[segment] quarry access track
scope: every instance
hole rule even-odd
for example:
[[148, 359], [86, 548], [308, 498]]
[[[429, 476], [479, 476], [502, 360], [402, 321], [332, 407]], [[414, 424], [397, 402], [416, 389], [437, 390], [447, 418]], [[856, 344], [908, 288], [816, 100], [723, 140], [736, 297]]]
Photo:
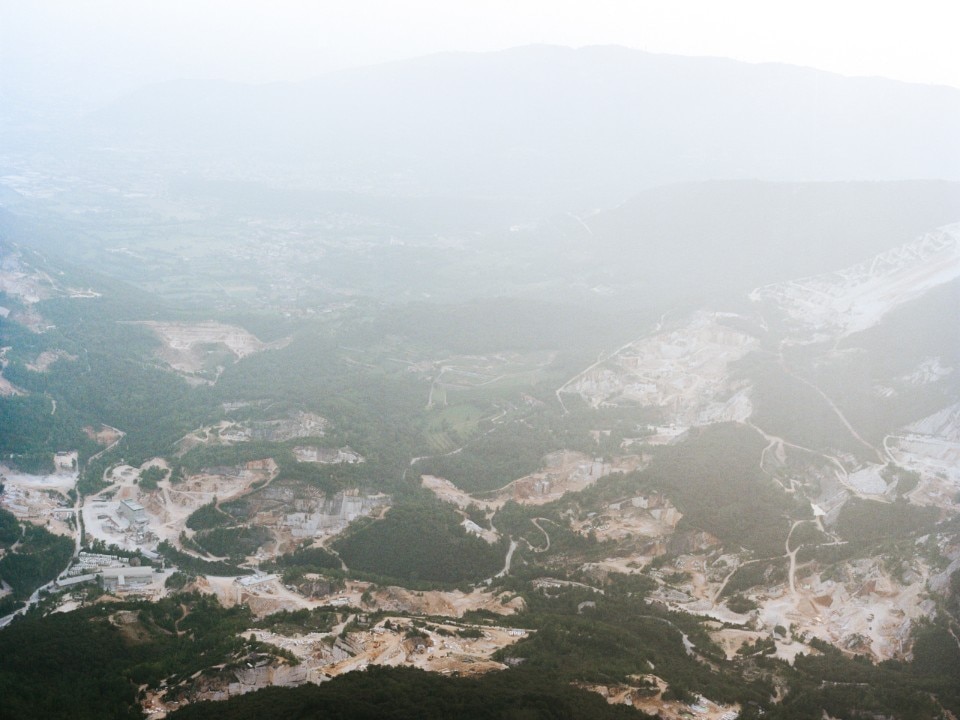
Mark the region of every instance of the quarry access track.
[[518, 542], [511, 538], [505, 558], [504, 566], [502, 570], [492, 577], [485, 580], [485, 584], [490, 585], [495, 578], [503, 577], [509, 574], [513, 555], [518, 546]]
[[796, 600], [797, 594], [795, 578], [796, 572], [796, 559], [797, 553], [803, 545], [799, 545], [791, 551], [790, 548], [790, 539], [797, 526], [807, 521], [802, 520], [798, 520], [793, 523], [785, 541], [785, 546], [786, 554], [789, 559], [789, 566], [788, 577], [791, 594]]
[[553, 521], [547, 518], [540, 517], [536, 518], [532, 518], [530, 522], [542, 532], [546, 540], [546, 547], [538, 548], [533, 547], [531, 543], [525, 539], [524, 540], [531, 551], [538, 553], [542, 553], [548, 551], [550, 548], [551, 542], [549, 534], [538, 521], [553, 522]]
[[879, 463], [884, 465], [887, 461], [887, 457], [877, 448], [862, 437], [851, 424], [844, 415], [840, 409], [828, 395], [814, 383], [795, 373], [789, 368], [781, 352], [780, 359], [780, 365], [786, 374], [810, 388], [815, 392], [824, 400], [851, 435], [856, 440], [875, 454]]

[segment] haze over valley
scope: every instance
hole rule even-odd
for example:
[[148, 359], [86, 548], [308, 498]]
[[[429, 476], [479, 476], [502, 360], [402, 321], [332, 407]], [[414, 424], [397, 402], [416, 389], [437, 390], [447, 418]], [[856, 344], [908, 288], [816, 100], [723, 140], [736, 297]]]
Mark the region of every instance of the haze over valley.
[[948, 718], [960, 714], [960, 89], [775, 64], [651, 53], [610, 45], [534, 45], [485, 52], [443, 52], [276, 83], [167, 79], [60, 113], [18, 89], [0, 112], [0, 699], [10, 717], [132, 718], [287, 717]]

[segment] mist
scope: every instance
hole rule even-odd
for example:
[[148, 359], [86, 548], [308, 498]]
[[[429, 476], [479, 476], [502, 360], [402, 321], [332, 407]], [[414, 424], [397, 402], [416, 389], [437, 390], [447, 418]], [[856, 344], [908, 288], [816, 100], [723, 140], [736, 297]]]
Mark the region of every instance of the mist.
[[960, 133], [960, 56], [941, 2], [894, 8], [868, 3], [593, 3], [384, 3], [122, 2], [5, 4], [0, 10], [0, 688], [10, 717], [483, 717], [939, 718], [960, 711]]

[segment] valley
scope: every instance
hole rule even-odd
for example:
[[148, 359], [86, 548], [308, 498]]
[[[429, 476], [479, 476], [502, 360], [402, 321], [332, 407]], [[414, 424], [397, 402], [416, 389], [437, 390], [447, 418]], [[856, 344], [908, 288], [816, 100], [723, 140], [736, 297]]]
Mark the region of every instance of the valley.
[[[912, 630], [937, 612], [928, 587], [942, 582], [944, 562], [960, 561], [960, 550], [940, 535], [903, 535], [903, 541], [929, 546], [933, 555], [912, 561], [872, 556], [844, 527], [846, 507], [903, 502], [949, 514], [955, 512], [959, 488], [953, 475], [956, 413], [952, 405], [886, 435], [879, 450], [869, 445], [835, 403], [784, 348], [800, 342], [833, 352], [840, 338], [862, 331], [922, 291], [915, 283], [945, 283], [946, 232], [921, 238], [916, 246], [806, 284], [763, 287], [751, 293], [752, 313], [700, 310], [685, 320], [665, 317], [652, 331], [547, 392], [559, 399], [559, 421], [568, 423], [588, 412], [613, 412], [614, 424], [594, 418], [580, 450], [559, 449], [539, 457], [535, 470], [490, 490], [469, 492], [445, 478], [417, 471], [423, 456], [400, 461], [438, 502], [456, 508], [458, 532], [507, 554], [502, 572], [471, 588], [410, 590], [396, 584], [350, 578], [352, 569], [338, 552], [354, 523], [386, 518], [397, 500], [383, 490], [310, 486], [310, 472], [368, 474], [369, 459], [345, 444], [336, 419], [305, 410], [265, 416], [255, 400], [223, 404], [224, 418], [186, 433], [172, 444], [174, 452], [135, 464], [111, 462], [73, 508], [80, 475], [77, 451], [57, 454], [55, 474], [31, 475], [4, 467], [2, 505], [21, 522], [40, 524], [80, 545], [109, 549], [181, 570], [137, 574], [124, 557], [59, 573], [62, 610], [79, 606], [71, 578], [110, 577], [115, 597], [159, 600], [190, 589], [215, 596], [223, 608], [247, 607], [255, 619], [324, 609], [342, 618], [330, 631], [302, 635], [255, 631], [257, 638], [298, 658], [296, 668], [267, 664], [223, 682], [149, 694], [143, 705], [149, 717], [162, 717], [185, 701], [220, 700], [269, 686], [321, 681], [371, 665], [403, 665], [442, 673], [473, 674], [505, 669], [503, 649], [534, 632], [463, 620], [474, 613], [505, 618], [529, 611], [523, 593], [503, 589], [513, 575], [545, 561], [556, 577], [533, 581], [534, 593], [603, 592], [615, 578], [637, 576], [650, 583], [647, 606], [701, 618], [707, 633], [729, 663], [762, 652], [792, 664], [799, 654], [817, 654], [816, 640], [877, 661], [910, 659]], [[739, 547], [685, 520], [688, 501], [648, 481], [666, 449], [684, 448], [705, 428], [718, 425], [758, 437], [750, 464], [760, 483], [790, 499], [792, 519], [777, 556]], [[794, 365], [788, 374], [816, 392], [849, 439], [833, 447], [786, 440], [754, 407], [770, 403], [751, 377], [750, 358], [767, 354]], [[284, 350], [291, 338], [268, 347], [240, 328], [217, 324], [151, 323], [147, 325], [163, 342], [159, 358], [193, 385], [209, 367], [202, 353], [230, 352], [207, 383], [217, 384], [225, 368], [256, 352]], [[470, 358], [471, 373], [445, 359], [409, 368], [430, 382], [425, 412], [506, 376], [495, 368], [518, 360], [501, 356]], [[444, 456], [452, 458], [543, 410], [544, 402], [527, 395], [484, 422], [445, 430], [465, 439]], [[614, 700], [679, 717], [682, 707], [662, 698], [671, 682], [657, 676], [654, 696], [625, 686], [583, 686]], [[849, 285], [860, 299], [830, 302], [875, 309], [842, 327], [804, 300], [816, 284], [818, 296], [834, 297]], [[933, 383], [952, 374], [952, 360], [924, 359], [916, 370]], [[53, 361], [77, 362], [62, 350], [44, 351], [31, 372], [49, 372]], [[109, 453], [125, 433], [102, 425], [102, 433], [87, 430]], [[796, 330], [770, 333], [770, 313], [785, 313], [797, 321]], [[702, 717], [724, 716], [732, 707], [721, 703]], [[425, 618], [449, 618], [456, 624], [440, 623], [423, 630]], [[170, 580], [185, 571], [186, 586]], [[646, 421], [621, 422], [632, 414]]]
[[11, 717], [203, 720], [208, 717], [394, 717], [937, 720], [960, 717], [960, 217], [952, 138], [960, 110], [955, 91], [778, 66], [651, 54], [606, 47], [529, 47], [494, 53], [448, 53], [289, 83], [174, 82], [139, 89], [79, 118], [36, 118], [0, 135], [0, 696]]

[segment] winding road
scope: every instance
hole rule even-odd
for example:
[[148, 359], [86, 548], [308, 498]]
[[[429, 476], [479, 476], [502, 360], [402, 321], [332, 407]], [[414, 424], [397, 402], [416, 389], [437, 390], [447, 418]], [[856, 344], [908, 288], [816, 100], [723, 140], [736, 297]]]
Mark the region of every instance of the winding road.
[[542, 532], [546, 540], [546, 545], [542, 548], [534, 548], [525, 538], [524, 540], [531, 551], [538, 553], [547, 552], [550, 548], [551, 542], [550, 537], [546, 530], [540, 525], [538, 521], [550, 522], [554, 522], [548, 518], [538, 517], [539, 518], [534, 518], [529, 521]]

